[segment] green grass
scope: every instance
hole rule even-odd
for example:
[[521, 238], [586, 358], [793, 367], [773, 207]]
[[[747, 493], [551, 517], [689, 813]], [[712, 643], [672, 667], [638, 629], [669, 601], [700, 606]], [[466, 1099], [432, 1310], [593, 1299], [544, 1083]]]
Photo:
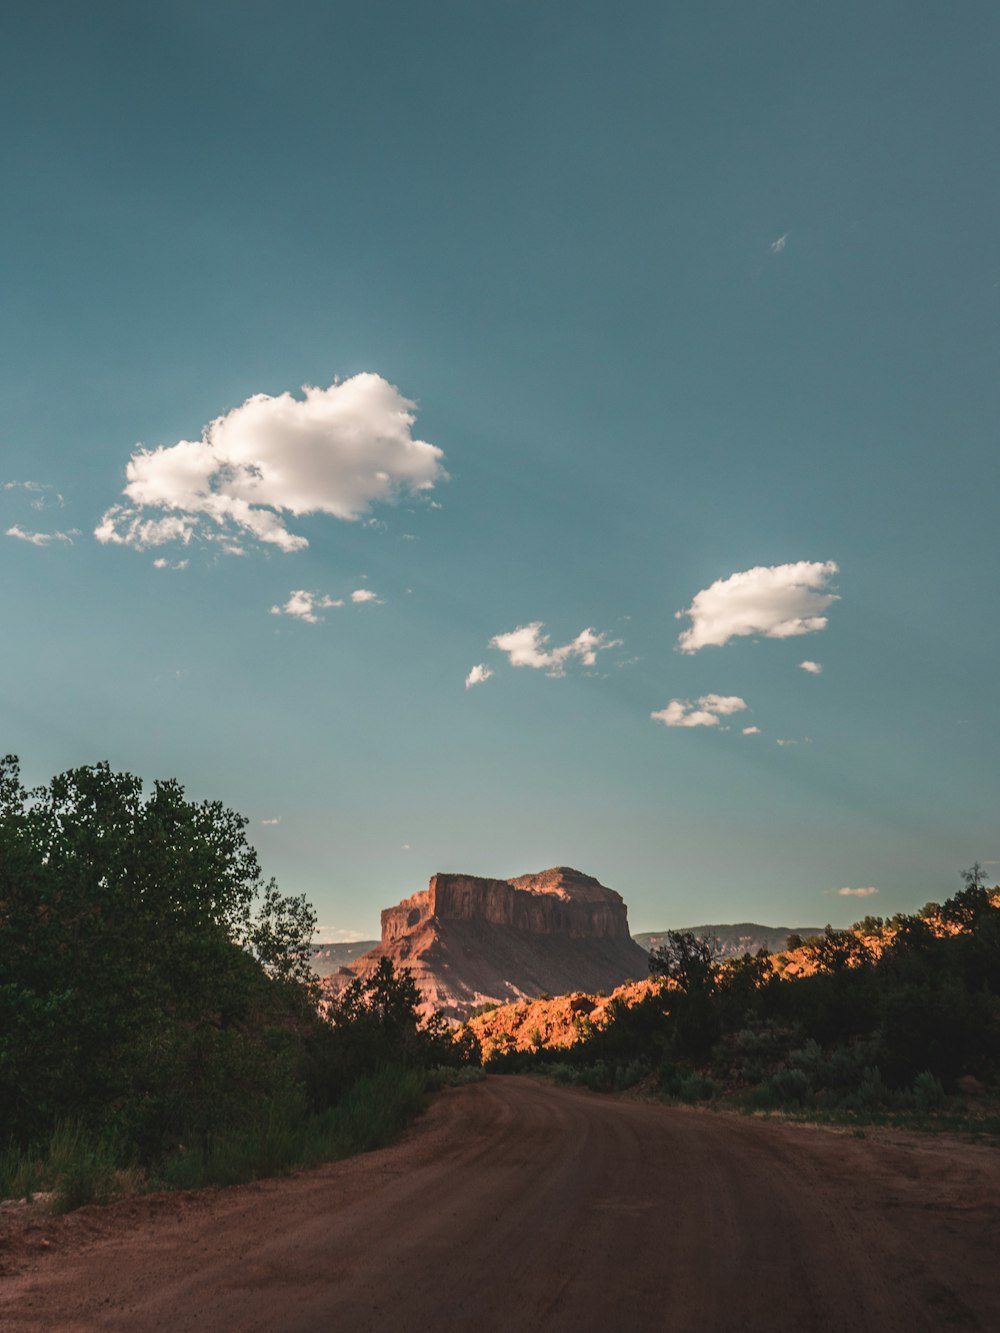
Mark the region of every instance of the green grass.
[[187, 1189], [238, 1184], [363, 1153], [389, 1144], [425, 1109], [431, 1092], [447, 1084], [474, 1081], [484, 1075], [478, 1070], [419, 1070], [388, 1066], [356, 1082], [336, 1106], [319, 1113], [296, 1115], [283, 1100], [264, 1105], [249, 1124], [179, 1148], [166, 1159], [141, 1170], [123, 1145], [112, 1136], [93, 1135], [71, 1122], [59, 1125], [47, 1144], [28, 1150], [12, 1145], [0, 1153], [0, 1198], [30, 1199], [39, 1192], [53, 1192], [52, 1211], [65, 1212], [89, 1204], [106, 1204], [125, 1195], [159, 1189]]
[[430, 1081], [425, 1071], [388, 1067], [358, 1081], [334, 1108], [293, 1120], [279, 1107], [266, 1107], [250, 1127], [218, 1136], [180, 1151], [161, 1166], [158, 1184], [171, 1190], [237, 1184], [370, 1151], [392, 1142], [426, 1107]]

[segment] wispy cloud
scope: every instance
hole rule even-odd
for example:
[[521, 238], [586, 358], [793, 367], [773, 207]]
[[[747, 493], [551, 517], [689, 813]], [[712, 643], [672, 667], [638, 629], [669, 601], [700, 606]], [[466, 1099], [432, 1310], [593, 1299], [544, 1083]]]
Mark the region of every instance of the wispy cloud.
[[805, 660], [799, 663], [799, 668], [808, 673], [817, 675], [822, 673], [823, 669], [821, 664], [811, 660]]
[[276, 816], [278, 817], [265, 818], [260, 821], [263, 826], [275, 826], [281, 824], [282, 820], [282, 816]]
[[476, 685], [484, 682], [494, 675], [493, 669], [484, 664], [478, 664], [473, 666], [465, 679], [465, 688], [470, 689]]
[[770, 249], [773, 254], [780, 254], [785, 249], [790, 233], [786, 233], [770, 243]]
[[325, 388], [304, 386], [303, 396], [258, 394], [206, 425], [199, 441], [182, 440], [171, 446], [135, 450], [126, 467], [125, 503], [108, 508], [94, 534], [99, 541], [144, 549], [171, 541], [187, 543], [196, 537], [232, 545], [233, 539], [258, 541], [289, 553], [309, 545], [306, 538], [287, 529], [284, 517], [323, 513], [348, 521], [363, 518], [376, 502], [392, 502], [404, 493], [424, 493], [446, 478], [442, 449], [412, 436], [416, 405], [378, 374], [364, 373]]
[[64, 496], [58, 492], [49, 484], [31, 480], [21, 481], [13, 480], [2, 483], [2, 489], [8, 491], [23, 490], [33, 497], [29, 503], [33, 509], [40, 511], [51, 505], [64, 507], [65, 503]]
[[687, 700], [673, 699], [661, 710], [651, 713], [651, 718], [669, 727], [689, 728], [718, 726], [721, 717], [730, 716], [747, 708], [746, 702], [738, 696], [723, 696], [716, 694], [706, 694], [693, 703]]
[[53, 542], [59, 543], [72, 544], [74, 537], [79, 535], [78, 531], [73, 529], [68, 532], [57, 531], [48, 533], [40, 532], [29, 532], [24, 530], [16, 524], [7, 529], [5, 535], [31, 544], [38, 547], [50, 546]]
[[270, 609], [270, 614], [291, 616], [312, 624], [319, 623], [323, 618], [317, 611], [344, 606], [343, 599], [336, 599], [305, 590], [293, 590], [286, 603], [273, 605]]
[[688, 608], [676, 613], [677, 620], [688, 616], [692, 623], [679, 637], [678, 645], [682, 652], [692, 654], [707, 646], [722, 646], [734, 638], [752, 635], [781, 639], [807, 634], [824, 629], [829, 621], [821, 613], [839, 597], [826, 589], [829, 581], [839, 570], [834, 561], [801, 562], [769, 567], [757, 567], [733, 574], [698, 592]]
[[622, 641], [613, 639], [591, 627], [584, 629], [568, 644], [550, 648], [550, 635], [544, 633], [544, 624], [540, 620], [493, 637], [488, 645], [508, 655], [509, 665], [543, 670], [551, 677], [563, 677], [566, 673], [567, 664], [574, 658], [587, 667], [595, 665], [598, 652], [620, 646]]
[[866, 887], [843, 887], [836, 890], [837, 896], [850, 897], [865, 898], [877, 895], [879, 891], [877, 887], [871, 886]]
[[160, 557], [152, 561], [154, 568], [159, 569], [183, 570], [187, 568], [189, 564], [188, 559], [176, 561], [171, 561], [164, 557]]

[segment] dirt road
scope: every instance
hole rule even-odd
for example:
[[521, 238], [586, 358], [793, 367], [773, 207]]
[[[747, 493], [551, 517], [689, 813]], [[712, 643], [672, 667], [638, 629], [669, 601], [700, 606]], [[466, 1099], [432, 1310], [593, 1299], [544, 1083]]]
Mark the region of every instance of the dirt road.
[[774, 1330], [1000, 1330], [1000, 1151], [928, 1138], [886, 1135], [876, 1139], [602, 1097], [519, 1078], [496, 1078], [442, 1094], [404, 1140], [390, 1149], [281, 1180], [231, 1190], [148, 1197], [49, 1221], [0, 1249], [0, 1327], [7, 1333], [106, 1330], [230, 1333], [526, 1331], [667, 1330], [671, 1333]]

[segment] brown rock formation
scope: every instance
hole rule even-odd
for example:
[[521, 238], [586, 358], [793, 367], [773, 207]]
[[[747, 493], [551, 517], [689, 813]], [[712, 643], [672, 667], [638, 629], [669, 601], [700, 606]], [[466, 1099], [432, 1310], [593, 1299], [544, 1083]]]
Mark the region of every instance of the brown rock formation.
[[326, 979], [335, 994], [355, 976], [368, 974], [383, 956], [410, 969], [424, 996], [427, 1011], [436, 1009], [452, 1020], [463, 1021], [476, 1008], [554, 992], [611, 990], [629, 978], [642, 978], [647, 972], [647, 953], [629, 935], [626, 907], [620, 895], [593, 878], [565, 866], [505, 881], [458, 874], [436, 874], [427, 889], [382, 912], [382, 940], [375, 949]]

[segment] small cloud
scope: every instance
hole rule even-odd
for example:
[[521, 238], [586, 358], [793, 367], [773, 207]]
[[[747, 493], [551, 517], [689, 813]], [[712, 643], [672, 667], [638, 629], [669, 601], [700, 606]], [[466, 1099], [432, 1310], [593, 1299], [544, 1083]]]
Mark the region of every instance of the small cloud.
[[411, 844], [407, 843], [403, 843], [401, 849], [404, 850], [411, 850]]
[[855, 888], [851, 887], [843, 887], [836, 890], [838, 896], [848, 897], [867, 898], [876, 895], [879, 891], [877, 887], [872, 886]]
[[50, 533], [34, 532], [29, 532], [22, 529], [16, 524], [7, 529], [5, 535], [31, 544], [38, 547], [48, 546], [54, 542], [73, 544], [73, 537], [79, 535], [78, 531], [74, 529], [67, 532], [58, 531]]
[[493, 676], [494, 672], [490, 667], [484, 664], [476, 664], [470, 671], [465, 680], [465, 688], [470, 689], [476, 685], [484, 682]]
[[812, 660], [805, 660], [799, 663], [799, 668], [808, 673], [817, 675], [822, 673], [823, 669], [822, 665]]
[[595, 665], [597, 652], [620, 646], [623, 641], [610, 639], [607, 635], [590, 627], [583, 630], [570, 642], [562, 646], [549, 648], [550, 636], [543, 633], [543, 622], [533, 622], [506, 633], [494, 636], [488, 645], [507, 654], [510, 665], [544, 670], [551, 677], [565, 676], [567, 663], [575, 657], [586, 668]]
[[320, 622], [324, 618], [317, 614], [317, 610], [340, 607], [344, 604], [342, 599], [333, 599], [326, 595], [321, 596], [306, 590], [296, 590], [291, 592], [288, 601], [282, 605], [275, 605], [270, 608], [270, 615], [288, 615], [313, 624]]
[[290, 553], [308, 546], [308, 540], [286, 528], [286, 518], [323, 513], [345, 521], [365, 520], [376, 503], [393, 503], [406, 493], [424, 494], [446, 478], [442, 449], [412, 436], [416, 406], [378, 374], [362, 373], [325, 387], [303, 386], [302, 397], [259, 393], [206, 424], [200, 438], [151, 449], [137, 447], [126, 465], [125, 499], [107, 510], [94, 533], [98, 541], [143, 549], [175, 540], [188, 543], [195, 537], [238, 544], [252, 540]]
[[700, 697], [694, 704], [687, 700], [671, 699], [664, 709], [651, 713], [651, 718], [669, 727], [693, 728], [718, 726], [720, 717], [729, 716], [748, 707], [741, 697], [710, 694]]
[[827, 618], [819, 614], [839, 597], [827, 590], [829, 579], [839, 571], [834, 561], [816, 562], [801, 561], [796, 563], [769, 567], [757, 567], [733, 574], [698, 592], [688, 609], [676, 612], [676, 619], [687, 617], [693, 622], [679, 637], [678, 646], [684, 653], [692, 654], [707, 646], [722, 646], [734, 638], [752, 635], [781, 639], [817, 632], [826, 628]]
[[314, 933], [313, 944], [354, 943], [359, 942], [365, 939], [364, 935], [356, 931], [342, 929], [329, 926], [318, 925]]
[[778, 747], [788, 747], [798, 745], [797, 739], [779, 738], [775, 742]]
[[182, 570], [187, 568], [189, 564], [188, 559], [173, 562], [163, 557], [159, 557], [153, 561], [153, 567], [157, 569], [163, 569]]
[[260, 820], [261, 824], [265, 826], [275, 826], [282, 823], [282, 816], [279, 816]]
[[761, 734], [760, 728], [756, 726], [751, 726], [742, 728], [742, 734], [748, 736]]
[[790, 233], [785, 233], [770, 244], [770, 249], [773, 254], [780, 254], [786, 247], [787, 241]]
[[379, 602], [380, 600], [375, 592], [369, 589], [356, 589], [351, 594], [351, 601], [356, 604], [375, 603]]

